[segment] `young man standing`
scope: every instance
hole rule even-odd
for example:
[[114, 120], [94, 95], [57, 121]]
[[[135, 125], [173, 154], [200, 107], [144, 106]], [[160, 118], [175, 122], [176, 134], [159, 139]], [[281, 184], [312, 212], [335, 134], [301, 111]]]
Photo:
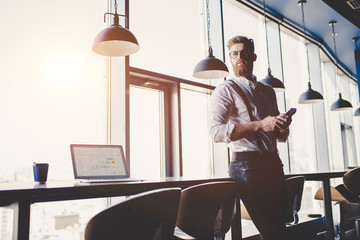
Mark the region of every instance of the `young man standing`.
[[231, 62], [235, 76], [217, 86], [211, 97], [210, 128], [210, 134], [215, 142], [226, 142], [232, 153], [232, 157], [229, 172], [230, 177], [239, 183], [239, 195], [261, 236], [265, 240], [279, 240], [286, 239], [285, 213], [286, 201], [285, 180], [282, 163], [277, 152], [277, 141], [285, 141], [289, 135], [289, 126], [292, 118], [284, 114], [280, 114], [277, 105], [275, 92], [270, 86], [257, 82], [253, 74], [253, 64], [257, 57], [255, 53], [253, 40], [243, 36], [237, 36], [229, 40], [227, 45]]

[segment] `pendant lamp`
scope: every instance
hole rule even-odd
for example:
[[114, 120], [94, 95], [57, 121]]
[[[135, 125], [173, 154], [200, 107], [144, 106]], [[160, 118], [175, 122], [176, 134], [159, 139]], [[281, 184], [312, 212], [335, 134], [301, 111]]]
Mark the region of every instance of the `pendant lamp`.
[[319, 92], [315, 91], [311, 88], [311, 84], [312, 83], [308, 82], [308, 90], [301, 94], [298, 100], [298, 103], [303, 104], [311, 104], [316, 103], [323, 102], [323, 97]]
[[193, 76], [197, 78], [204, 79], [213, 79], [222, 78], [226, 77], [229, 73], [229, 71], [227, 67], [224, 62], [218, 59], [213, 56], [213, 51], [211, 46], [210, 29], [210, 17], [209, 4], [209, 0], [206, 0], [207, 22], [208, 41], [209, 51], [208, 49], [209, 56], [206, 58], [200, 61], [195, 67], [193, 72]]
[[[316, 103], [323, 102], [323, 96], [318, 92], [312, 89], [311, 87], [310, 78], [311, 80], [310, 73], [309, 55], [308, 50], [308, 43], [306, 43], [306, 55], [307, 59], [308, 75], [308, 90], [301, 94], [298, 100], [298, 103], [303, 104], [311, 104]], [[303, 32], [304, 38], [306, 42], [305, 18], [304, 15], [304, 5], [306, 4], [306, 0], [302, 0], [298, 2], [298, 5], [301, 6], [302, 12], [302, 16]]]
[[341, 93], [339, 93], [339, 97], [338, 100], [335, 101], [331, 106], [331, 111], [340, 111], [345, 110], [352, 109], [352, 107], [351, 103], [343, 99], [342, 98]]
[[106, 56], [126, 56], [134, 53], [139, 50], [139, 46], [136, 37], [127, 29], [122, 27], [119, 23], [119, 16], [126, 17], [126, 16], [117, 13], [117, 1], [115, 0], [115, 13], [110, 13], [108, 12], [104, 14], [104, 23], [105, 21], [106, 15], [114, 15], [114, 23], [109, 27], [101, 31], [96, 37], [93, 43], [92, 49], [95, 53]]
[[265, 0], [263, 2], [263, 4], [264, 24], [265, 24], [266, 43], [267, 54], [268, 70], [268, 74], [264, 79], [260, 80], [261, 82], [271, 86], [276, 92], [284, 91], [285, 89], [283, 82], [277, 78], [274, 77], [271, 73], [270, 63], [269, 56], [268, 37], [267, 29], [266, 10]]
[[[359, 37], [355, 37], [351, 40], [353, 40], [355, 44], [355, 51], [357, 51], [358, 49], [357, 44], [358, 39], [359, 41]], [[354, 112], [354, 116], [360, 116], [360, 107]], [[360, 66], [358, 69], [357, 67], [357, 72], [358, 80], [359, 82], [360, 74]], [[359, 104], [360, 102], [360, 83], [358, 82], [359, 98]], [[360, 63], [356, 63], [358, 64], [359, 67], [360, 65]], [[360, 48], [359, 50], [360, 51]]]
[[360, 116], [360, 107], [354, 112], [354, 116]]
[[[345, 110], [352, 109], [352, 107], [351, 103], [343, 99], [341, 94], [339, 91], [339, 97], [331, 106], [330, 110], [333, 111], [341, 111]], [[335, 32], [334, 26], [336, 23], [336, 21], [330, 21], [329, 24], [332, 28], [332, 34], [334, 46], [335, 56], [336, 73], [335, 75], [336, 85], [338, 89], [339, 87], [339, 83], [337, 82], [338, 76], [337, 78], [338, 64], [337, 51], [336, 46], [336, 42], [335, 38], [337, 34]]]

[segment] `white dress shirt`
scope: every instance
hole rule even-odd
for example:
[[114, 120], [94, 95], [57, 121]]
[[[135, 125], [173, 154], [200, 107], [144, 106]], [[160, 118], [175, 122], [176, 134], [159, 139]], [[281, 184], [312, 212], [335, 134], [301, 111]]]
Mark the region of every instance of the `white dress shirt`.
[[[233, 83], [227, 80], [217, 86], [211, 96], [210, 116], [209, 123], [210, 127], [208, 131], [215, 142], [225, 142], [232, 152], [256, 151], [260, 151], [260, 150], [256, 142], [256, 138], [255, 134], [249, 137], [243, 138], [232, 142], [230, 137], [235, 125], [251, 122], [246, 105], [242, 97], [238, 94], [234, 88]], [[264, 101], [263, 113], [259, 113], [257, 108], [254, 104], [254, 98], [253, 94], [255, 87], [258, 84], [255, 80], [255, 84], [243, 77], [232, 77], [233, 81], [240, 86], [248, 98], [255, 120], [261, 120], [260, 116], [266, 116], [264, 118], [270, 115], [275, 116], [279, 114], [276, 101], [276, 96], [272, 87], [265, 85], [266, 93], [261, 93]], [[276, 137], [274, 132], [266, 133], [259, 131], [260, 137], [266, 147], [266, 151], [275, 152], [277, 151]]]

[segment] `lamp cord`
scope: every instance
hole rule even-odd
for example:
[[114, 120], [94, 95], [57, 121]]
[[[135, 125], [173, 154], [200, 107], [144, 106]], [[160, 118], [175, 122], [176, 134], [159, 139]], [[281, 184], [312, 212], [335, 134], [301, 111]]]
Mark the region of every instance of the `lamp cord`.
[[334, 47], [335, 59], [335, 68], [336, 66], [335, 75], [335, 79], [337, 87], [338, 92], [340, 93], [340, 86], [338, 76], [338, 59], [337, 54], [336, 41], [335, 37], [338, 35], [335, 33], [335, 28], [334, 26], [336, 22], [335, 21], [331, 21], [333, 22], [330, 22], [330, 24], [332, 28], [332, 34]]
[[115, 0], [114, 6], [115, 8], [115, 13], [117, 13], [117, 11], [118, 5], [117, 0]]
[[337, 67], [338, 63], [337, 50], [336, 45], [336, 40], [335, 38], [337, 34], [335, 33], [335, 29], [334, 24], [336, 23], [331, 23], [332, 31], [333, 42], [334, 46], [335, 58], [335, 63]]
[[209, 4], [209, 0], [206, 0], [206, 8], [207, 20], [207, 24], [208, 40], [208, 46], [210, 51], [212, 52], [211, 42], [210, 31], [210, 15]]
[[268, 41], [267, 23], [266, 18], [266, 7], [265, 0], [263, 0], [263, 7], [264, 23], [265, 27], [266, 41], [267, 58], [268, 66], [268, 70], [270, 73], [270, 62]]
[[[358, 43], [357, 45], [359, 38], [360, 37], [355, 37], [352, 39], [354, 42], [354, 48], [355, 46], [354, 51], [356, 52], [358, 49]], [[359, 97], [359, 104], [360, 102], [360, 85], [358, 85], [358, 89], [359, 93], [358, 91], [359, 95], [358, 94]]]
[[307, 61], [308, 77], [309, 83], [310, 85], [310, 70], [309, 57], [308, 48], [308, 44], [306, 36], [305, 20], [304, 9], [304, 4], [305, 6], [306, 1], [300, 1], [299, 4], [301, 5], [302, 13], [302, 17], [303, 33], [305, 42], [305, 46]]

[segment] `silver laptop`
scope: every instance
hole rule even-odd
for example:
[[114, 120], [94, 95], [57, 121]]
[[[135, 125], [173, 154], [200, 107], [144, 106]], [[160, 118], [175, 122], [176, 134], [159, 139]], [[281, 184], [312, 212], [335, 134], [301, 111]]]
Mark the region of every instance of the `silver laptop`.
[[123, 147], [120, 145], [101, 145], [79, 144], [71, 144], [70, 147], [73, 166], [74, 176], [75, 180], [82, 182], [98, 182], [121, 181], [135, 181], [135, 179], [130, 177], [128, 165], [125, 159], [124, 154]]

